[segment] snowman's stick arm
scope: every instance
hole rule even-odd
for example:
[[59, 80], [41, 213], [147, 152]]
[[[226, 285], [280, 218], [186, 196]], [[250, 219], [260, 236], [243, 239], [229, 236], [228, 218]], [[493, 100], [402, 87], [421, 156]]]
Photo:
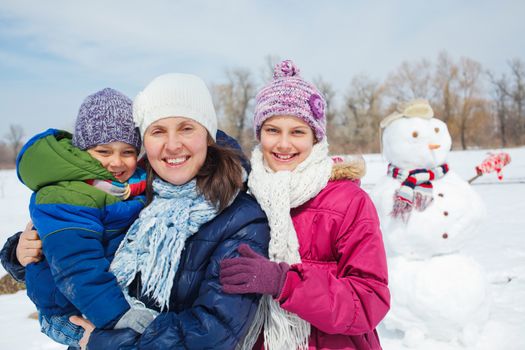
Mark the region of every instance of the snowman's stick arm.
[[481, 176], [482, 176], [482, 174], [478, 174], [468, 180], [469, 185], [470, 184], [474, 181]]

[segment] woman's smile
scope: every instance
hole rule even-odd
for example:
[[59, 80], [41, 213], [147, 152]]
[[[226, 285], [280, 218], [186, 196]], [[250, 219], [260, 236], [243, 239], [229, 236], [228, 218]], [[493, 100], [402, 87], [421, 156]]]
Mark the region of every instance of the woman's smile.
[[173, 167], [182, 166], [190, 159], [190, 156], [180, 156], [178, 157], [168, 157], [164, 158], [164, 160], [168, 165]]

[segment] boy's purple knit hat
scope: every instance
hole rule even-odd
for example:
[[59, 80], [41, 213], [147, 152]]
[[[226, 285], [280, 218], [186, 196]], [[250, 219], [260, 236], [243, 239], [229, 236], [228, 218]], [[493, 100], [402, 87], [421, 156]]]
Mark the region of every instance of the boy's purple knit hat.
[[75, 130], [72, 141], [73, 145], [83, 150], [91, 148], [97, 145], [118, 141], [124, 142], [133, 146], [139, 151], [141, 146], [140, 135], [134, 124], [132, 112], [133, 111], [132, 100], [120, 92], [110, 88], [106, 88], [87, 97], [80, 106], [75, 126]]
[[326, 132], [325, 101], [320, 92], [311, 84], [302, 79], [299, 75], [299, 70], [291, 60], [286, 60], [275, 65], [274, 70], [273, 81], [264, 87], [257, 95], [254, 116], [254, 130], [257, 138], [260, 139], [261, 128], [265, 120], [273, 116], [282, 115], [290, 115], [295, 116], [305, 121], [312, 129], [316, 137], [317, 141], [321, 141], [325, 136]]

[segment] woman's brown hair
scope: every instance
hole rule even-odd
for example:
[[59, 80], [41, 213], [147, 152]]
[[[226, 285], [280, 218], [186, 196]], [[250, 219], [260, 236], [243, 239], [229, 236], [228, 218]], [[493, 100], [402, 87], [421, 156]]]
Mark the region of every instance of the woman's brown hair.
[[[196, 175], [197, 187], [207, 200], [214, 204], [220, 212], [227, 207], [239, 191], [243, 189], [242, 165], [240, 160], [242, 156], [239, 151], [231, 148], [219, 145], [208, 135], [208, 145], [206, 158], [203, 165]], [[147, 174], [146, 196], [148, 205], [153, 199], [153, 180], [157, 175], [146, 158], [145, 161], [145, 167]]]

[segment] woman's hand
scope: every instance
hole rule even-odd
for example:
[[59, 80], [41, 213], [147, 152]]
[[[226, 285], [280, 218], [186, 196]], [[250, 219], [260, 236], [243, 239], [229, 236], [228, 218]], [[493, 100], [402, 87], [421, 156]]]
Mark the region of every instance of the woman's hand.
[[269, 294], [276, 298], [280, 293], [283, 285], [286, 278], [286, 274], [289, 269], [289, 265], [283, 262], [279, 263], [273, 262], [255, 252], [246, 244], [241, 244], [238, 249], [241, 257], [229, 259], [224, 259], [220, 265], [220, 281], [223, 287], [223, 291], [229, 294], [243, 294], [250, 293]]
[[87, 345], [91, 334], [95, 328], [94, 324], [92, 323], [88, 320], [82, 317], [78, 316], [71, 316], [69, 319], [72, 323], [83, 328], [84, 328], [84, 333], [82, 338], [80, 339], [79, 344], [81, 346], [81, 350], [85, 350], [87, 349]]
[[37, 231], [33, 229], [33, 223], [29, 221], [25, 229], [21, 235], [16, 249], [16, 255], [18, 260], [21, 265], [25, 267], [30, 263], [38, 262], [42, 260], [42, 242], [39, 238]]

